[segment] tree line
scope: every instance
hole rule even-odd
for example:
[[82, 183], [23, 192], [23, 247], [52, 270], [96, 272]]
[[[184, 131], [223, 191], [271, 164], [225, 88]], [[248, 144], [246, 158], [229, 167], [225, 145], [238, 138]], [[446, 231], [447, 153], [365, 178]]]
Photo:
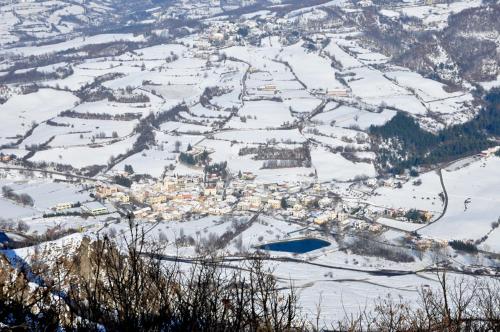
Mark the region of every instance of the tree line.
[[2, 189], [2, 193], [5, 198], [12, 200], [20, 204], [27, 206], [33, 206], [34, 202], [33, 198], [29, 195], [25, 193], [19, 194], [14, 191], [11, 187], [7, 186], [3, 186]]

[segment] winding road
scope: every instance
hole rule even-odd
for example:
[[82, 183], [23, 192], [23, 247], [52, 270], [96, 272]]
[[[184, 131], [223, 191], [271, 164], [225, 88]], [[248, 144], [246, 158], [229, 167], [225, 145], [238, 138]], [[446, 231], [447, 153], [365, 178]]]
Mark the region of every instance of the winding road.
[[443, 177], [442, 172], [442, 168], [439, 168], [436, 170], [439, 176], [442, 189], [444, 204], [443, 210], [439, 217], [437, 218], [433, 221], [428, 223], [420, 228], [419, 228], [415, 231], [417, 232], [421, 230], [438, 221], [443, 218], [447, 211], [448, 205], [448, 194], [445, 186]]

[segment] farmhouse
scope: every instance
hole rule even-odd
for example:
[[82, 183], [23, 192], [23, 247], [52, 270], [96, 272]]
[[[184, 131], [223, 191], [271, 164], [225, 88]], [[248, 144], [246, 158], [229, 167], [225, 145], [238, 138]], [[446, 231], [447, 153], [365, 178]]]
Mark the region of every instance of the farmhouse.
[[4, 162], [8, 162], [12, 159], [10, 155], [2, 155], [0, 158], [1, 161]]
[[56, 211], [60, 211], [72, 208], [73, 207], [73, 203], [67, 202], [65, 203], [59, 203], [52, 207], [52, 210]]
[[338, 97], [348, 97], [349, 95], [349, 91], [348, 89], [344, 89], [338, 88], [336, 89], [328, 89], [326, 90], [326, 94], [327, 96]]
[[427, 222], [431, 220], [433, 216], [434, 215], [430, 212], [428, 211], [424, 211], [423, 210], [422, 215], [423, 220]]
[[266, 85], [260, 86], [256, 89], [259, 91], [274, 92], [278, 91], [276, 85], [272, 84], [268, 84]]
[[488, 157], [494, 154], [498, 151], [500, 150], [500, 146], [495, 146], [497, 147], [494, 147], [484, 150], [481, 152], [481, 156], [486, 157]]

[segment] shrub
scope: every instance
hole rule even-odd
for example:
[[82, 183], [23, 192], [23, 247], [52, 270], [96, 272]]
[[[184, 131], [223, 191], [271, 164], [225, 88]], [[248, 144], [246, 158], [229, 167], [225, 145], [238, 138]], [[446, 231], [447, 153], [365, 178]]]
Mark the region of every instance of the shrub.
[[478, 250], [476, 245], [471, 242], [468, 242], [460, 240], [451, 240], [453, 241], [449, 241], [449, 244], [453, 249], [458, 250], [459, 250], [471, 253], [477, 253]]

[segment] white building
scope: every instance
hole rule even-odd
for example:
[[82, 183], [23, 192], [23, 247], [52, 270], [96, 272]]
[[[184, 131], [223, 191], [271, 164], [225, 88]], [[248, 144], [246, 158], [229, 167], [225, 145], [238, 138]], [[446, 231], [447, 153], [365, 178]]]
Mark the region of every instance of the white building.
[[87, 203], [82, 206], [82, 211], [89, 213], [94, 216], [108, 213], [109, 212], [107, 208], [105, 206], [98, 202], [89, 202], [91, 203]]

